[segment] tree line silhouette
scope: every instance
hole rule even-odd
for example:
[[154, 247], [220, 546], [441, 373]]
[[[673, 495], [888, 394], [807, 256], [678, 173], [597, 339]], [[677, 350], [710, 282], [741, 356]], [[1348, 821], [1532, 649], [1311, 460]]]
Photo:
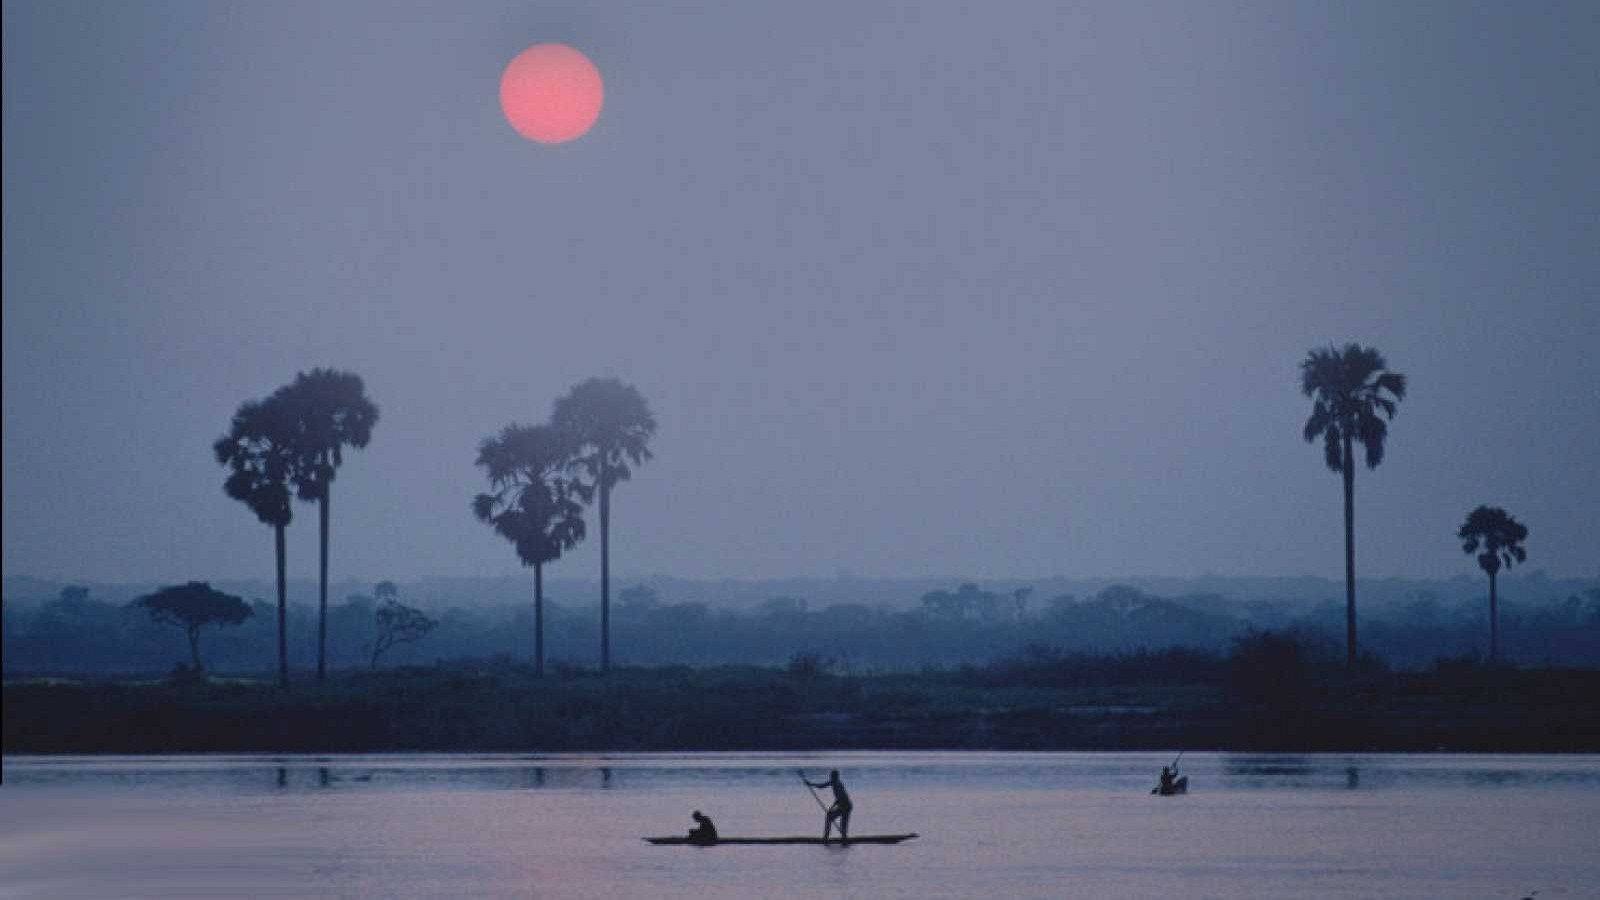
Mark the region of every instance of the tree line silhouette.
[[535, 568], [535, 671], [544, 674], [544, 613], [542, 569], [586, 537], [581, 507], [598, 500], [601, 531], [601, 592], [600, 665], [603, 672], [611, 667], [609, 547], [611, 496], [616, 485], [631, 478], [633, 468], [652, 458], [648, 444], [658, 426], [644, 398], [636, 389], [613, 378], [591, 378], [577, 385], [555, 403], [549, 423], [529, 426], [512, 423], [480, 443], [477, 465], [485, 469], [492, 491], [473, 498], [473, 513], [514, 546], [522, 564]]
[[[1407, 391], [1407, 376], [1390, 370], [1384, 356], [1375, 349], [1348, 342], [1343, 348], [1330, 347], [1313, 349], [1301, 363], [1301, 389], [1314, 403], [1302, 433], [1308, 443], [1323, 439], [1326, 466], [1342, 475], [1346, 598], [1346, 669], [1353, 673], [1358, 669], [1354, 532], [1354, 499], [1355, 443], [1362, 446], [1367, 467], [1374, 470], [1384, 459], [1389, 421], [1393, 419]], [[1529, 531], [1501, 508], [1481, 506], [1472, 511], [1457, 533], [1469, 555], [1483, 546], [1478, 563], [1490, 576], [1490, 602], [1491, 660], [1498, 660], [1498, 609], [1495, 579], [1499, 569], [1527, 559], [1522, 543]]]
[[[630, 666], [744, 664], [847, 672], [895, 671], [977, 664], [1030, 652], [1030, 647], [1088, 655], [1182, 648], [1213, 654], [1224, 652], [1242, 635], [1269, 633], [1292, 637], [1321, 669], [1344, 669], [1344, 597], [1314, 604], [1292, 599], [1238, 599], [1213, 593], [1157, 594], [1120, 584], [1090, 593], [1033, 597], [1020, 608], [1014, 592], [968, 584], [928, 592], [910, 606], [854, 601], [817, 602], [794, 596], [775, 596], [753, 607], [734, 609], [696, 600], [666, 601], [647, 586], [630, 584], [613, 597], [613, 671]], [[7, 677], [159, 676], [190, 655], [182, 629], [153, 620], [124, 593], [102, 595], [70, 585], [57, 593], [8, 595], [4, 609], [4, 667]], [[422, 609], [433, 626], [416, 640], [384, 648], [376, 666], [392, 669], [440, 664], [452, 660], [463, 667], [525, 664], [534, 678], [529, 648], [534, 622], [532, 603], [460, 596], [448, 602], [419, 588], [378, 585], [329, 603], [329, 670], [368, 669], [383, 625], [380, 613], [391, 605]], [[1485, 654], [1484, 599], [1458, 599], [1422, 592], [1374, 603], [1369, 597], [1363, 618], [1363, 667], [1367, 671], [1423, 669], [1438, 661]], [[1533, 666], [1600, 666], [1600, 587], [1590, 580], [1553, 584], [1526, 581], [1514, 601], [1500, 603], [1500, 653]], [[554, 592], [545, 580], [546, 677], [597, 666], [599, 646], [598, 590], [566, 583]], [[248, 599], [253, 614], [239, 625], [205, 626], [201, 649], [207, 669], [236, 676], [271, 670], [276, 661], [274, 606], [267, 600]], [[317, 655], [315, 583], [289, 598], [290, 663], [296, 671], [311, 672]]]
[[[548, 421], [530, 425], [513, 422], [480, 442], [476, 459], [490, 486], [471, 500], [472, 513], [512, 545], [520, 562], [534, 571], [533, 661], [536, 675], [546, 669], [544, 568], [587, 537], [584, 509], [598, 506], [601, 548], [599, 664], [603, 673], [612, 667], [610, 524], [613, 490], [651, 457], [650, 443], [658, 424], [639, 390], [614, 378], [589, 378], [555, 401]], [[327, 674], [329, 537], [332, 487], [346, 450], [367, 447], [380, 414], [357, 374], [318, 367], [263, 398], [242, 403], [213, 449], [217, 462], [228, 470], [223, 489], [274, 530], [277, 585], [278, 681], [289, 685], [286, 529], [293, 519], [293, 498], [317, 505], [319, 525], [317, 681]], [[1408, 377], [1392, 370], [1378, 350], [1353, 343], [1310, 350], [1300, 366], [1300, 387], [1313, 406], [1302, 432], [1306, 442], [1322, 441], [1325, 464], [1342, 478], [1345, 576], [1345, 667], [1353, 673], [1359, 666], [1356, 607], [1354, 483], [1358, 443], [1367, 468], [1375, 469], [1384, 459], [1389, 427], [1407, 393]], [[1490, 578], [1490, 659], [1500, 658], [1497, 572], [1525, 560], [1528, 529], [1499, 507], [1480, 506], [1469, 514], [1457, 535]], [[391, 599], [385, 621], [396, 634], [427, 634], [426, 616]], [[1021, 591], [1009, 600], [1022, 610], [1029, 599]], [[959, 596], [936, 597], [933, 604], [960, 604]]]
[[[586, 537], [582, 507], [598, 499], [601, 531], [601, 670], [610, 668], [609, 529], [612, 491], [648, 458], [656, 421], [638, 390], [614, 378], [590, 378], [556, 401], [549, 423], [529, 426], [513, 423], [480, 443], [477, 464], [485, 469], [492, 490], [474, 497], [472, 512], [513, 545], [521, 562], [535, 569], [535, 656], [538, 672], [543, 673], [543, 567]], [[285, 530], [294, 518], [290, 494], [317, 505], [319, 516], [319, 592], [317, 682], [327, 679], [328, 572], [331, 488], [347, 448], [367, 447], [380, 414], [377, 406], [367, 397], [362, 379], [354, 373], [318, 368], [297, 377], [262, 400], [246, 401], [235, 413], [226, 434], [212, 444], [216, 460], [229, 471], [223, 490], [274, 529], [277, 579], [278, 673], [280, 687], [289, 685], [286, 554]], [[415, 639], [430, 630], [426, 616], [393, 601], [378, 613], [381, 637], [374, 641], [373, 662], [396, 641]]]
[[366, 397], [362, 379], [353, 373], [321, 368], [297, 375], [294, 381], [259, 401], [246, 401], [234, 415], [227, 433], [213, 443], [215, 458], [230, 471], [223, 488], [229, 496], [245, 504], [263, 523], [274, 527], [278, 602], [279, 686], [288, 687], [287, 628], [286, 528], [292, 520], [291, 487], [300, 500], [317, 504], [319, 515], [319, 599], [317, 681], [326, 679], [327, 599], [331, 487], [347, 446], [359, 449], [367, 446], [379, 415], [377, 406]]

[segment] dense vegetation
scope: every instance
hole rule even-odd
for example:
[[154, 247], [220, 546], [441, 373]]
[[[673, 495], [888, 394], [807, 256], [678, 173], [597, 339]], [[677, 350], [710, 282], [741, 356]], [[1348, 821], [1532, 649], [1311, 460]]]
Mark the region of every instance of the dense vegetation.
[[[1344, 643], [1344, 610], [1341, 603], [1238, 601], [1212, 594], [1164, 598], [1119, 585], [1082, 599], [1066, 595], [1041, 601], [1024, 593], [996, 593], [965, 584], [952, 591], [931, 591], [911, 610], [837, 602], [814, 610], [805, 600], [779, 597], [742, 613], [699, 603], [661, 603], [649, 588], [623, 590], [614, 622], [620, 659], [625, 665], [784, 665], [797, 653], [813, 653], [842, 673], [948, 667], [1015, 656], [1034, 646], [1070, 653], [1110, 654], [1181, 646], [1218, 654], [1250, 630], [1294, 630], [1324, 648]], [[158, 625], [137, 609], [97, 600], [84, 589], [68, 588], [52, 599], [5, 599], [2, 661], [7, 677], [111, 675], [159, 677], [190, 654], [181, 632]], [[1362, 645], [1397, 669], [1424, 669], [1438, 659], [1487, 654], [1486, 602], [1447, 602], [1423, 598], [1367, 609]], [[1600, 666], [1600, 588], [1579, 594], [1502, 600], [1501, 655], [1515, 665]], [[408, 596], [401, 599], [425, 609], [438, 623], [423, 639], [393, 648], [382, 661], [399, 666], [465, 658], [529, 660], [534, 648], [533, 604], [448, 606]], [[276, 668], [275, 608], [257, 599], [254, 614], [241, 625], [206, 634], [206, 663], [216, 673], [256, 676]], [[329, 661], [336, 670], [370, 666], [381, 597], [357, 595], [329, 607]], [[550, 602], [546, 613], [550, 659], [569, 666], [597, 663], [598, 618], [593, 608]], [[316, 664], [316, 608], [308, 604], [289, 604], [289, 661], [302, 672]]]
[[872, 675], [833, 675], [822, 659], [800, 654], [787, 667], [617, 668], [610, 674], [560, 667], [541, 679], [529, 666], [500, 660], [336, 674], [326, 683], [283, 692], [266, 681], [8, 682], [3, 691], [5, 752], [343, 751], [472, 750], [522, 751], [867, 748], [1210, 748], [1214, 749], [1592, 751], [1600, 748], [1600, 672], [1592, 670], [1509, 670], [1456, 661], [1420, 673], [1344, 672], [1336, 649], [1325, 654], [1285, 634], [1259, 634], [1240, 641], [1230, 656], [1183, 650], [1093, 657], [1038, 651], [979, 667]]

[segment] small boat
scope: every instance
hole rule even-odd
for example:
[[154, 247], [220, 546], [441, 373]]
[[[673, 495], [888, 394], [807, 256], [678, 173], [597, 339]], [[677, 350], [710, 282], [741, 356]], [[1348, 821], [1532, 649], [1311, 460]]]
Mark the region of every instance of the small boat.
[[825, 842], [822, 838], [814, 836], [742, 837], [719, 837], [715, 842], [707, 842], [685, 836], [647, 837], [642, 839], [654, 845], [678, 845], [701, 846], [734, 845], [780, 845], [803, 844], [818, 845], [825, 844], [896, 844], [919, 837], [918, 833], [903, 833], [905, 834], [853, 836], [842, 842], [839, 838], [831, 838]]
[[1183, 776], [1174, 780], [1170, 788], [1164, 790], [1160, 787], [1152, 789], [1151, 793], [1166, 796], [1186, 794], [1188, 781], [1187, 776]]

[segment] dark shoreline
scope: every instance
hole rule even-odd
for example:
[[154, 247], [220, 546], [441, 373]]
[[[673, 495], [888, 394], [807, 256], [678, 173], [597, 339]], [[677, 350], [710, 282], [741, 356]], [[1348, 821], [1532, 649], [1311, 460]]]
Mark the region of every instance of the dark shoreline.
[[573, 670], [536, 679], [526, 667], [502, 664], [337, 673], [321, 688], [303, 682], [284, 693], [267, 683], [228, 680], [182, 685], [162, 682], [11, 680], [3, 688], [3, 748], [5, 753], [744, 751], [825, 750], [1115, 750], [1321, 751], [1600, 752], [1600, 671], [1555, 669], [1389, 674], [1298, 686], [1291, 693], [1245, 700], [1215, 681], [1081, 686], [1041, 684], [974, 670], [853, 676], [803, 674], [750, 667], [622, 669], [608, 676]]

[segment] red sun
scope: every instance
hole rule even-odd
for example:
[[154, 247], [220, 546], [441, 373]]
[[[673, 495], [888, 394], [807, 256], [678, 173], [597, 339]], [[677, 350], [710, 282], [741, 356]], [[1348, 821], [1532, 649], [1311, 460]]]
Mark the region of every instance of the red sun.
[[563, 143], [580, 137], [590, 129], [597, 119], [603, 102], [604, 90], [600, 72], [584, 54], [565, 44], [545, 43], [529, 47], [512, 60], [503, 73], [500, 86], [500, 102], [508, 122], [523, 137], [545, 144]]

